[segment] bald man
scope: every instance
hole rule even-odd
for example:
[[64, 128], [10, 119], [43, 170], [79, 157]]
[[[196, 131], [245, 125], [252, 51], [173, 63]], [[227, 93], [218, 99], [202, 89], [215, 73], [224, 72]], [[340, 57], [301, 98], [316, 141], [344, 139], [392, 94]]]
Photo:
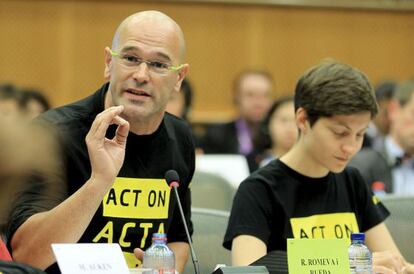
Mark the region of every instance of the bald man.
[[44, 269], [49, 273], [59, 273], [51, 248], [51, 243], [119, 243], [130, 268], [139, 266], [143, 250], [150, 246], [152, 234], [156, 232], [166, 233], [170, 247], [175, 253], [177, 271], [182, 272], [188, 256], [189, 248], [175, 198], [164, 180], [165, 171], [175, 169], [181, 177], [179, 194], [191, 233], [190, 209], [191, 201], [188, 186], [193, 176], [195, 163], [194, 146], [189, 129], [183, 121], [165, 112], [166, 105], [172, 93], [179, 92], [181, 83], [188, 71], [188, 66], [185, 62], [185, 41], [180, 27], [169, 16], [157, 11], [145, 11], [131, 15], [122, 22], [115, 33], [111, 48], [105, 48], [105, 79], [109, 81], [90, 96], [82, 100], [47, 112], [38, 119], [53, 126], [62, 145], [62, 185], [66, 190], [66, 198], [62, 200], [47, 196], [42, 192], [47, 187], [37, 177], [32, 188], [21, 198], [13, 212], [8, 231], [9, 246], [15, 260]]

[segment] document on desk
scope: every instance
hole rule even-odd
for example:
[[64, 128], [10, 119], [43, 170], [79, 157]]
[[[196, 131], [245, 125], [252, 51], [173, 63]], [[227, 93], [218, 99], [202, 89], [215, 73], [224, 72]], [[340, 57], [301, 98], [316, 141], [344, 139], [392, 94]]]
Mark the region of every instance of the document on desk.
[[94, 244], [80, 243], [78, 244], [52, 244], [52, 249], [62, 274], [129, 274], [129, 270], [119, 244]]

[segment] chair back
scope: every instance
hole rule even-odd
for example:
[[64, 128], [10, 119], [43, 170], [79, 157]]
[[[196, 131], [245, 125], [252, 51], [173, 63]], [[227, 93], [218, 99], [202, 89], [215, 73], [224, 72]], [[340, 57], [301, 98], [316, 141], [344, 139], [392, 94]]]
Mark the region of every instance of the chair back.
[[414, 196], [406, 196], [388, 195], [382, 198], [382, 202], [390, 212], [392, 214], [386, 219], [385, 223], [391, 234], [396, 244], [407, 261], [414, 262], [414, 246], [413, 242], [414, 234]]
[[191, 184], [192, 206], [200, 208], [206, 208], [230, 211], [233, 199], [236, 189], [225, 179], [221, 176], [213, 173], [201, 171], [196, 170], [194, 174], [193, 179]]
[[[193, 245], [199, 262], [200, 273], [205, 274], [212, 273], [217, 264], [231, 265], [230, 251], [226, 250], [222, 245], [223, 240], [229, 217], [229, 212], [225, 211], [199, 208], [192, 208], [192, 220], [194, 228], [194, 232], [192, 237], [193, 241]], [[194, 274], [194, 269], [193, 264], [190, 256], [184, 271], [184, 274]]]
[[235, 188], [237, 188], [243, 180], [247, 178], [250, 174], [248, 162], [245, 156], [237, 154], [197, 154], [196, 157], [196, 170], [218, 174], [224, 178]]

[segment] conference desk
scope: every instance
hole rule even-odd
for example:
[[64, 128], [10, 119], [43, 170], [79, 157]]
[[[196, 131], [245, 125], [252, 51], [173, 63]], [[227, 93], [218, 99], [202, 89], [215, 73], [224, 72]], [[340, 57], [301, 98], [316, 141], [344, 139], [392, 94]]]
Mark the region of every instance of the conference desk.
[[259, 266], [261, 265], [266, 266], [270, 274], [283, 274], [288, 273], [287, 255], [288, 254], [284, 251], [275, 250], [270, 252], [266, 255], [253, 263], [250, 265], [255, 265]]

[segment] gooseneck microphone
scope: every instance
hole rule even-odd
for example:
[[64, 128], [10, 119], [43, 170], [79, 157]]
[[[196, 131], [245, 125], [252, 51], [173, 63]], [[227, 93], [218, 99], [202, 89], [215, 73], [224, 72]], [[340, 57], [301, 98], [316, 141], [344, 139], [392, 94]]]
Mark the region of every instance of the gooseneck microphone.
[[195, 274], [200, 274], [198, 260], [196, 256], [195, 251], [193, 247], [191, 238], [188, 229], [186, 219], [184, 215], [177, 188], [179, 187], [179, 181], [180, 181], [178, 173], [174, 170], [168, 170], [165, 174], [165, 179], [168, 184], [174, 191], [176, 200], [177, 200], [178, 205], [181, 216], [186, 234], [187, 239], [189, 244], [192, 261], [194, 266]]

